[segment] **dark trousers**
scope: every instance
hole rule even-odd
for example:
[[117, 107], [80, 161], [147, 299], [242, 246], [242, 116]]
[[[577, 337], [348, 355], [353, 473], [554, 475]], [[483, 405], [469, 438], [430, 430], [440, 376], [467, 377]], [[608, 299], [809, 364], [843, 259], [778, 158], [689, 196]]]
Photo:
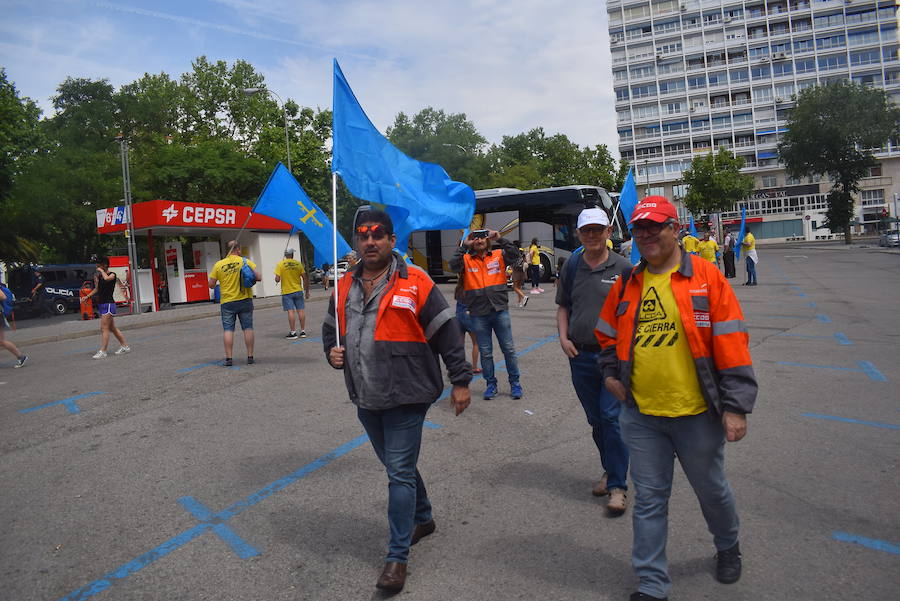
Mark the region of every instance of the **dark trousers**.
[[723, 256], [724, 260], [724, 273], [726, 278], [732, 278], [736, 277], [735, 257], [733, 249], [728, 251], [725, 251]]
[[540, 265], [530, 265], [529, 267], [531, 279], [532, 288], [540, 288]]

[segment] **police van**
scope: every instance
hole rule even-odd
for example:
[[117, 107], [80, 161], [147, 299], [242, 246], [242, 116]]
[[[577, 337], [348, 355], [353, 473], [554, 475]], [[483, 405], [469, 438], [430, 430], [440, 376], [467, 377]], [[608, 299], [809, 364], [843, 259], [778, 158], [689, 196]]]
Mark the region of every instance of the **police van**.
[[[93, 282], [93, 276], [96, 271], [96, 264], [65, 264], [31, 265], [14, 268], [8, 272], [8, 286], [16, 296], [15, 309], [19, 315], [35, 312], [39, 312], [41, 307], [45, 307], [49, 312], [60, 315], [70, 311], [80, 311], [80, 290], [85, 281]], [[38, 272], [43, 280], [43, 290], [38, 291], [39, 296], [34, 303], [30, 293], [36, 284]]]

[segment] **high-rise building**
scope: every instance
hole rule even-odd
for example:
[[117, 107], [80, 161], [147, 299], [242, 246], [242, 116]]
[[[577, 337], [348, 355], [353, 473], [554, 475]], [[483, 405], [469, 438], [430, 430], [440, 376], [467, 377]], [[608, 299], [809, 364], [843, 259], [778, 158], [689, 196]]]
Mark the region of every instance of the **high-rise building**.
[[[677, 199], [686, 193], [680, 179], [694, 156], [725, 147], [745, 160], [744, 172], [754, 177], [756, 191], [733, 212], [721, 215], [726, 224], [739, 217], [740, 206], [747, 206], [748, 225], [760, 241], [832, 239], [837, 236], [822, 226], [830, 183], [816, 179], [790, 179], [778, 161], [776, 145], [786, 130], [787, 115], [801, 89], [842, 78], [886, 90], [895, 104], [900, 104], [900, 61], [898, 57], [898, 8], [895, 0], [607, 0], [620, 155], [634, 165], [639, 194], [661, 194]], [[876, 231], [885, 211], [895, 216], [895, 194], [900, 194], [900, 140], [893, 140], [876, 154], [879, 163], [862, 182], [855, 209], [856, 233]]]

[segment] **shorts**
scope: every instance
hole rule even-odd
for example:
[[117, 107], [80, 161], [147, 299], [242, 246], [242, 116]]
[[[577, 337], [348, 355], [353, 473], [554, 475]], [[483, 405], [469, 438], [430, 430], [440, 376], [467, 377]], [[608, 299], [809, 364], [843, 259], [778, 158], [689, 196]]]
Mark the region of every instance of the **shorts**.
[[457, 302], [456, 307], [456, 317], [464, 333], [474, 331], [472, 325], [470, 316], [468, 312], [467, 306]]
[[116, 316], [116, 303], [102, 303], [98, 305], [98, 308], [100, 316], [107, 315]]
[[305, 309], [304, 293], [302, 290], [297, 292], [281, 295], [283, 311], [289, 311], [296, 310], [298, 311]]
[[516, 283], [522, 284], [525, 280], [525, 274], [524, 270], [520, 269], [513, 269], [511, 273], [511, 282]]
[[234, 331], [236, 326], [236, 320], [239, 318], [242, 330], [248, 330], [253, 329], [253, 306], [252, 299], [243, 299], [241, 300], [228, 302], [220, 305], [221, 318], [224, 331]]

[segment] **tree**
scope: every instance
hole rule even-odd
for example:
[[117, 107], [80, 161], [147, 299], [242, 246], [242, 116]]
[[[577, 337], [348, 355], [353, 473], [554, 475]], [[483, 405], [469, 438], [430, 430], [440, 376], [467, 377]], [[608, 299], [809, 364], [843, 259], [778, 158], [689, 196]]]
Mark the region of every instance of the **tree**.
[[753, 189], [753, 178], [739, 173], [745, 161], [724, 148], [720, 148], [716, 154], [711, 153], [693, 158], [690, 168], [683, 173], [683, 182], [690, 187], [683, 201], [685, 205], [692, 214], [699, 215], [731, 210], [736, 202], [747, 197]]
[[24, 222], [30, 219], [29, 211], [21, 211], [10, 202], [12, 190], [15, 182], [32, 159], [44, 146], [44, 138], [39, 127], [40, 110], [32, 100], [26, 97], [20, 97], [14, 84], [8, 80], [4, 69], [0, 68], [0, 214], [2, 218], [0, 229], [0, 260], [6, 262], [35, 260], [39, 251], [39, 246], [23, 234]]
[[876, 163], [872, 150], [878, 150], [891, 138], [900, 135], [900, 109], [891, 104], [885, 91], [845, 81], [839, 81], [803, 90], [789, 116], [786, 133], [777, 150], [789, 176], [827, 175], [834, 182], [828, 198], [825, 226], [834, 231], [844, 231], [846, 244], [851, 242], [850, 222], [853, 215], [853, 194], [859, 190], [858, 183]]

